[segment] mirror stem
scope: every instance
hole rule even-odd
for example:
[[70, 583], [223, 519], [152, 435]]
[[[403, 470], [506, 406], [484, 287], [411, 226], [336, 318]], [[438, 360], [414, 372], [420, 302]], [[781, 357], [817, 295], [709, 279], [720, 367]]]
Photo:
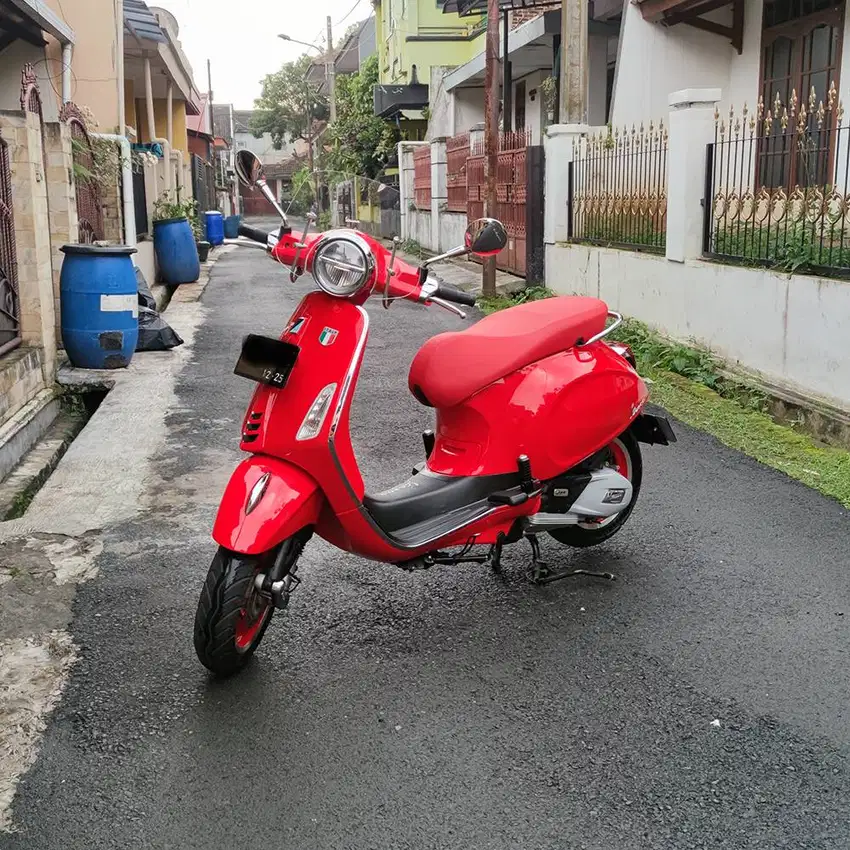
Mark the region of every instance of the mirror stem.
[[431, 258], [422, 263], [422, 267], [426, 268], [434, 263], [461, 256], [464, 256], [471, 252], [464, 246], [460, 246], [443, 254]]
[[272, 205], [281, 218], [285, 226], [288, 226], [287, 217], [264, 178], [260, 178], [256, 180], [255, 185]]

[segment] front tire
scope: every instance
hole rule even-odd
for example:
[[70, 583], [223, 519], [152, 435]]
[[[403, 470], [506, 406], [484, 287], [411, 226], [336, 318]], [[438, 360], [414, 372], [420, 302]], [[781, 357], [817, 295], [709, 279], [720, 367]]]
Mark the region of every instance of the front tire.
[[548, 533], [560, 543], [577, 548], [585, 548], [597, 545], [606, 541], [616, 534], [626, 522], [635, 506], [640, 492], [642, 477], [642, 458], [638, 441], [627, 431], [609, 445], [608, 459], [605, 465], [612, 467], [631, 481], [633, 490], [631, 502], [622, 512], [603, 520], [584, 522], [580, 524], [552, 530]]
[[270, 599], [261, 595], [255, 588], [255, 577], [272, 563], [273, 553], [257, 557], [239, 555], [220, 547], [213, 559], [199, 600], [194, 627], [194, 644], [197, 655], [202, 664], [213, 673], [222, 677], [233, 675], [245, 666], [260, 643], [275, 611]]

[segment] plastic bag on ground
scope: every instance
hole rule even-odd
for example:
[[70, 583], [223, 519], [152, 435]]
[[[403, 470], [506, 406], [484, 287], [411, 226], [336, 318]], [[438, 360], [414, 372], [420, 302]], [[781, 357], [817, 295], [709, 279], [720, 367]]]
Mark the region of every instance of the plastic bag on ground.
[[139, 311], [139, 336], [136, 351], [158, 351], [167, 350], [183, 344], [183, 340], [156, 311], [140, 306]]
[[157, 310], [155, 300], [141, 270], [137, 266], [136, 273], [139, 308], [139, 333], [136, 351], [159, 351], [168, 350], [183, 344], [183, 340], [162, 317]]

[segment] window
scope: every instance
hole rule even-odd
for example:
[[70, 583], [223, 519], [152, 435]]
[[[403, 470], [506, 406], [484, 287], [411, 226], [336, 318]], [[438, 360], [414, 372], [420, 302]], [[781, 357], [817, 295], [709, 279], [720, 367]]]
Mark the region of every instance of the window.
[[825, 121], [822, 127], [814, 114], [820, 103], [827, 105], [831, 85], [838, 89], [843, 22], [843, 2], [838, 6], [834, 0], [776, 0], [765, 4], [763, 23], [761, 95], [767, 110], [773, 110], [777, 97], [790, 114], [794, 95], [798, 111], [804, 104], [809, 115], [803, 136], [790, 140], [797, 123], [788, 126], [788, 133], [778, 133], [764, 139], [759, 150], [759, 183], [769, 188], [830, 183], [835, 135]]

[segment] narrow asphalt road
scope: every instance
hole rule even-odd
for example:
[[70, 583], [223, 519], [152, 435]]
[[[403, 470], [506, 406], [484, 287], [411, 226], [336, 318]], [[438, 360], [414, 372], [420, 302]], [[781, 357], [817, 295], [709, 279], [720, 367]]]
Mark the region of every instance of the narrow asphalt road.
[[[550, 561], [617, 572], [616, 584], [576, 579], [539, 590], [524, 579], [529, 547], [511, 547], [502, 579], [476, 567], [442, 568], [410, 575], [344, 555], [315, 539], [302, 558], [303, 583], [285, 616], [276, 619], [249, 670], [224, 684], [211, 681], [193, 656], [192, 625], [198, 593], [214, 549], [209, 533], [220, 493], [236, 460], [240, 420], [253, 386], [231, 374], [245, 332], [276, 334], [310, 282], [294, 284], [259, 252], [236, 251], [219, 261], [203, 300], [209, 314], [178, 386], [179, 405], [168, 417], [168, 438], [148, 487], [148, 511], [139, 519], [107, 530], [99, 577], [80, 588], [73, 631], [82, 655], [48, 730], [37, 763], [20, 786], [13, 813], [20, 832], [0, 837], [2, 850], [104, 850], [114, 848], [291, 848], [295, 850], [577, 848], [592, 850], [801, 848], [846, 850], [850, 843], [850, 727], [848, 659], [850, 616], [850, 521], [841, 506], [679, 424], [675, 447], [647, 449], [644, 488], [637, 510], [619, 537], [591, 552], [544, 545]], [[355, 446], [367, 483], [379, 488], [402, 478], [422, 455], [420, 434], [432, 418], [406, 391], [406, 369], [422, 340], [459, 322], [447, 313], [399, 303], [388, 312], [372, 305], [372, 336], [352, 415]]]

